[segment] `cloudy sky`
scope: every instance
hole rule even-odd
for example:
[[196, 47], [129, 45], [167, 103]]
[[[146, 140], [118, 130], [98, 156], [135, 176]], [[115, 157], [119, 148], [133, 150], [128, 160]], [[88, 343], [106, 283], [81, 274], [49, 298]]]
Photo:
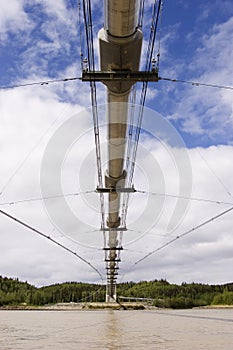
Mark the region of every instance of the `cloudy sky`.
[[[100, 231], [99, 198], [94, 191], [97, 183], [89, 85], [80, 81], [75, 81], [15, 88], [4, 88], [26, 83], [80, 76], [80, 33], [76, 0], [0, 0], [0, 87], [0, 150], [1, 154], [0, 209], [21, 220], [68, 247], [95, 266], [105, 276], [102, 235]], [[233, 207], [233, 101], [233, 90], [162, 81], [149, 85], [134, 180], [135, 189], [142, 191], [131, 195], [127, 223], [128, 231], [124, 233], [122, 258], [119, 281], [167, 278], [169, 282], [179, 283], [184, 282], [223, 283], [232, 281], [233, 250], [232, 211], [178, 239], [172, 243], [139, 262], [146, 255], [193, 228]], [[227, 86], [233, 86], [232, 76], [233, 46], [233, 11], [231, 1], [167, 0], [164, 4], [161, 31], [157, 38], [155, 56], [160, 45], [160, 77]], [[49, 241], [1, 214], [0, 221], [0, 274], [9, 277], [18, 277], [38, 286], [67, 281], [101, 282], [95, 271], [78, 259]], [[97, 34], [103, 23], [103, 4], [93, 0], [94, 43], [98, 60]], [[106, 170], [106, 131], [103, 105], [99, 108], [103, 169]], [[148, 39], [150, 8], [146, 6], [142, 60], [143, 65]], [[105, 89], [98, 83], [97, 88], [99, 106], [105, 103]], [[63, 195], [71, 195], [42, 201], [41, 196]]]

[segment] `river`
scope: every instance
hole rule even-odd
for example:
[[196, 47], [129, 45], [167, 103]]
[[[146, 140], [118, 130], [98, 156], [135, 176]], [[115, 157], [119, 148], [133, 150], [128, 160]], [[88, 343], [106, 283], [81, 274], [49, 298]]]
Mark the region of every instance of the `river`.
[[181, 310], [159, 310], [152, 310], [126, 311], [125, 310], [77, 311], [0, 311], [0, 350], [50, 350], [80, 350], [99, 349], [103, 350], [134, 349], [167, 349], [185, 350], [194, 349], [210, 349], [229, 350], [233, 348], [233, 309], [203, 309]]

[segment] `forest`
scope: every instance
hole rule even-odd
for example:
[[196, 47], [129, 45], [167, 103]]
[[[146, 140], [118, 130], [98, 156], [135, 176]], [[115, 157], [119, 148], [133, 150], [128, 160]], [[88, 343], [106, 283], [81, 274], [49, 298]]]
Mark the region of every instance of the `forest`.
[[[233, 305], [233, 283], [218, 285], [212, 285], [197, 283], [183, 283], [179, 285], [171, 283], [163, 279], [159, 280], [150, 281], [132, 282], [121, 283], [117, 285], [117, 290], [118, 296], [137, 298], [148, 298], [153, 299], [153, 305], [162, 308], [190, 308], [199, 306], [216, 305]], [[0, 276], [0, 307], [2, 308], [11, 306], [22, 305], [40, 306], [59, 303], [80, 302], [101, 302], [105, 301], [105, 286], [103, 285], [78, 282], [69, 282], [51, 285], [38, 288], [26, 282], [19, 281], [18, 278], [10, 278]]]

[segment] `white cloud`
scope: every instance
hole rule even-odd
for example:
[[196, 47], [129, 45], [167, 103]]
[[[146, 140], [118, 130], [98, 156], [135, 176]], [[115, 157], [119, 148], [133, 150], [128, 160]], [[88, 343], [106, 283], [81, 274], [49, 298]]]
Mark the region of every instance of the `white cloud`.
[[[128, 271], [124, 277], [125, 280], [137, 279], [138, 280], [142, 279], [162, 278], [166, 277], [169, 281], [178, 282], [186, 281], [190, 282], [194, 281], [214, 283], [231, 281], [231, 270], [230, 266], [233, 241], [231, 226], [233, 212], [232, 212], [197, 230], [192, 232], [187, 236], [179, 239], [171, 245], [149, 257], [138, 265], [131, 264], [132, 270]], [[233, 204], [233, 199], [228, 192], [232, 193], [233, 188], [230, 174], [232, 166], [230, 160], [233, 154], [233, 148], [229, 146], [217, 146], [206, 149], [194, 149], [190, 150], [190, 155], [193, 172], [193, 190], [192, 197], [229, 202]], [[191, 201], [189, 209], [182, 224], [172, 234], [166, 235], [166, 224], [169, 219], [169, 206], [174, 206], [174, 199], [167, 198], [162, 215], [155, 228], [151, 230], [152, 234], [147, 234], [133, 244], [127, 245], [127, 249], [132, 249], [130, 256], [134, 262], [177, 236], [228, 209], [231, 206], [195, 201]], [[177, 190], [173, 180], [174, 176], [170, 166], [166, 165], [166, 170], [166, 181], [168, 189], [166, 193], [174, 194]], [[165, 237], [161, 236], [165, 233]]]
[[[231, 142], [233, 124], [232, 123], [232, 92], [228, 90], [224, 90], [204, 87], [188, 87], [183, 87], [179, 94], [176, 98], [176, 101], [172, 108], [174, 112], [170, 116], [171, 119], [180, 119], [182, 128], [186, 133], [207, 135], [213, 142], [217, 142], [218, 137], [223, 142]], [[224, 23], [214, 26], [210, 34], [207, 34], [202, 37], [202, 45], [198, 48], [191, 62], [187, 65], [188, 69], [186, 73], [192, 73], [192, 77], [186, 78], [188, 80], [220, 85], [231, 85], [231, 65], [233, 48], [232, 43], [229, 39], [232, 35], [232, 27], [233, 18], [230, 19]]]
[[[126, 280], [134, 279], [138, 280], [142, 279], [165, 278], [173, 282], [194, 281], [214, 283], [230, 281], [231, 276], [230, 251], [232, 243], [231, 226], [232, 213], [226, 216], [178, 241], [136, 266], [131, 264], [153, 249], [229, 207], [210, 203], [192, 202], [183, 222], [172, 234], [167, 234], [166, 229], [176, 202], [174, 198], [166, 198], [165, 205], [155, 195], [151, 203], [155, 206], [162, 205], [160, 209], [162, 214], [157, 221], [153, 217], [155, 210], [145, 210], [146, 202], [140, 194], [135, 194], [130, 203], [128, 228], [133, 230], [124, 234], [123, 243], [126, 249], [123, 253], [122, 270], [120, 277]], [[37, 285], [53, 283], [57, 281], [74, 280], [99, 281], [98, 276], [82, 263], [70, 257], [49, 243], [5, 218], [1, 221], [2, 251], [1, 260], [2, 274], [19, 277]], [[26, 150], [30, 149], [63, 108], [69, 109], [63, 113], [60, 123], [68, 118], [75, 111], [74, 107], [59, 103], [47, 92], [47, 100], [43, 91], [38, 90], [39, 96], [35, 97], [32, 90], [18, 90], [14, 94], [4, 95], [4, 101], [1, 105], [9, 113], [5, 115], [5, 130], [12, 130], [15, 136], [7, 143], [7, 136], [2, 135], [5, 147], [2, 155], [6, 171], [2, 182], [13, 172], [14, 166], [9, 170], [9, 164], [17, 165]], [[53, 230], [42, 205], [37, 202], [19, 204], [12, 206], [0, 207], [69, 246], [97, 266], [104, 275], [103, 253], [87, 247], [91, 245], [101, 248], [103, 242], [101, 233], [92, 230], [99, 227], [99, 215], [93, 212], [92, 204], [96, 203], [97, 193], [77, 200], [74, 196], [69, 203], [74, 211], [81, 214], [82, 220], [87, 221], [91, 232], [86, 234], [81, 224], [72, 237], [85, 246], [77, 245], [68, 241], [57, 232]], [[233, 202], [225, 187], [233, 194], [233, 189], [231, 180], [233, 148], [229, 146], [217, 146], [206, 149], [202, 148], [189, 150], [193, 172], [193, 197], [223, 201]], [[44, 141], [41, 146], [26, 162], [9, 185], [1, 201], [5, 201], [40, 196], [39, 176], [41, 156], [45, 145]], [[84, 146], [86, 154], [93, 148], [90, 133], [88, 140], [82, 139], [71, 149], [66, 158], [64, 192], [77, 191], [75, 187], [80, 165], [85, 167], [81, 171], [88, 174], [83, 182], [89, 190], [91, 175], [89, 162], [85, 160]], [[170, 158], [169, 149], [165, 150], [162, 145], [144, 137], [143, 146], [157, 161], [161, 169], [161, 175], [165, 180], [165, 190], [167, 194], [177, 194], [179, 187], [176, 168]], [[135, 182], [136, 188], [145, 189], [149, 180], [155, 185], [160, 183], [159, 173], [154, 173], [154, 165], [141, 158], [139, 153]], [[143, 235], [143, 228], [148, 227], [148, 220], [155, 223], [155, 227], [147, 234]], [[86, 120], [80, 119], [80, 127], [87, 127]], [[140, 218], [140, 226], [135, 227], [135, 218]], [[138, 171], [143, 163], [143, 173]], [[9, 154], [8, 145], [14, 151]], [[131, 267], [129, 271], [125, 271], [127, 266]], [[23, 126], [19, 135], [20, 124]], [[90, 183], [95, 184], [95, 178]], [[140, 200], [141, 206], [137, 205]]]
[[54, 1], [52, 0], [36, 0], [35, 3], [42, 5], [45, 11], [49, 16], [56, 17], [56, 19], [62, 21], [62, 22], [66, 22], [67, 20], [67, 13], [66, 2], [63, 0], [57, 0], [54, 4]]
[[0, 31], [1, 39], [6, 40], [8, 35], [8, 32], [13, 32], [22, 31], [28, 29], [30, 29], [32, 24], [24, 10], [24, 1], [22, 0], [11, 0], [10, 2], [2, 0], [1, 0], [0, 5]]

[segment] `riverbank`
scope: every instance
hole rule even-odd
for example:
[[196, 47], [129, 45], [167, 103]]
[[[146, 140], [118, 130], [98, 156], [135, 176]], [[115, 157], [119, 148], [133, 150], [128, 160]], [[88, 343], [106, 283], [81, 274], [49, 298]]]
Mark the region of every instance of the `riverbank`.
[[17, 305], [9, 305], [0, 307], [0, 310], [24, 310], [51, 311], [55, 311], [90, 310], [110, 310], [108, 309], [117, 310], [123, 309], [132, 310], [156, 309], [156, 307], [140, 303], [132, 302], [125, 302], [120, 304], [116, 303], [94, 302], [80, 303], [76, 303], [73, 302], [69, 303], [60, 303], [40, 306], [26, 305], [27, 304]]
[[233, 309], [233, 305], [208, 305], [206, 306], [197, 307], [200, 309]]
[[[125, 302], [120, 304], [116, 303], [94, 302], [80, 303], [76, 303], [73, 302], [69, 303], [62, 303], [52, 304], [40, 306], [26, 305], [27, 304], [4, 306], [0, 307], [0, 311], [3, 310], [10, 310], [43, 311], [67, 311], [84, 310], [82, 311], [89, 310], [119, 310], [123, 309], [128, 310], [149, 310], [162, 309], [154, 306], [141, 303], [133, 302]], [[208, 305], [206, 306], [195, 307], [192, 309], [233, 309], [233, 305]], [[167, 308], [161, 308], [164, 309], [169, 309]]]

